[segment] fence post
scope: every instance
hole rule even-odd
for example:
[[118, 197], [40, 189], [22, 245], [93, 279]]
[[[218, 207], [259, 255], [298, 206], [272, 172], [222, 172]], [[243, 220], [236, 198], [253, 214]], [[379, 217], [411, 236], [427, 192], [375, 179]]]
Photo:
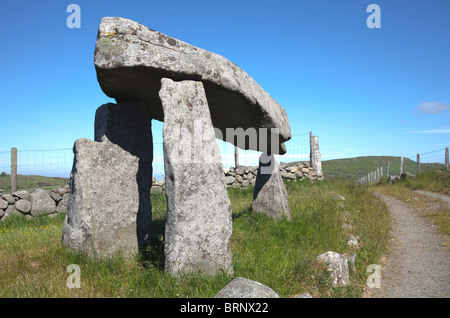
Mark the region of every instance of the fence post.
[[416, 171], [417, 169], [417, 174], [421, 173], [420, 172], [420, 154], [417, 154], [417, 167]]
[[445, 149], [445, 167], [448, 171], [449, 167], [449, 149], [447, 146]]
[[310, 131], [310, 166], [312, 169], [313, 165], [313, 133], [314, 132]]
[[16, 192], [17, 190], [17, 148], [11, 148], [11, 193]]
[[405, 157], [401, 157], [400, 173], [401, 176], [403, 173], [404, 158]]
[[236, 145], [235, 148], [235, 168], [239, 167], [239, 149]]
[[317, 136], [313, 136], [312, 132], [310, 132], [310, 165], [311, 167], [317, 174], [321, 176], [322, 174], [321, 156], [319, 148], [319, 137]]
[[388, 178], [389, 176], [390, 170], [389, 172], [390, 167], [390, 163], [388, 161], [387, 165], [387, 169], [386, 174]]

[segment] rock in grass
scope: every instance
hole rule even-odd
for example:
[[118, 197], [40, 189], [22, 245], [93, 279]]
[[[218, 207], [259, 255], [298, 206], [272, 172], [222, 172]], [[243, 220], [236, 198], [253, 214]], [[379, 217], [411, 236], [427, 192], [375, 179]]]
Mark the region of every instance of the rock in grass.
[[278, 294], [270, 288], [256, 281], [240, 277], [234, 279], [215, 295], [214, 298], [280, 298]]
[[349, 278], [349, 269], [348, 262], [347, 258], [343, 255], [332, 251], [329, 251], [323, 254], [322, 254], [317, 257], [317, 261], [328, 265], [328, 271], [330, 271], [332, 280], [333, 286], [344, 286], [348, 285], [350, 281]]

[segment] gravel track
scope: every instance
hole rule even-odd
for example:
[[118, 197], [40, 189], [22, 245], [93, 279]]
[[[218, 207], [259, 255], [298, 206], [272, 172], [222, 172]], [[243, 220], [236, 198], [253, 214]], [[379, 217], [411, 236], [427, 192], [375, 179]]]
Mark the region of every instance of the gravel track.
[[392, 298], [450, 298], [450, 263], [449, 252], [445, 246], [445, 238], [436, 231], [436, 227], [431, 225], [428, 220], [419, 215], [419, 211], [415, 208], [406, 204], [399, 200], [383, 194], [377, 194], [387, 206], [391, 214], [392, 224], [392, 234], [393, 238], [390, 250], [381, 267], [381, 288], [373, 288], [367, 290], [365, 297]]
[[420, 194], [425, 195], [432, 198], [441, 200], [445, 202], [450, 204], [450, 197], [446, 195], [442, 194], [436, 193], [420, 190], [415, 190], [415, 192]]

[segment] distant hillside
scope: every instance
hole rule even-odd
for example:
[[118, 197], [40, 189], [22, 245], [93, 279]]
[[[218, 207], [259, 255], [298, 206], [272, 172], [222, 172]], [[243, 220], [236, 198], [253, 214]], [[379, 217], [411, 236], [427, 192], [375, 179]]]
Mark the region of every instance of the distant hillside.
[[[379, 167], [383, 167], [383, 172], [385, 175], [386, 171], [387, 163], [390, 162], [390, 175], [400, 174], [400, 157], [386, 156], [364, 156], [366, 157], [347, 158], [322, 161], [322, 169], [325, 177], [341, 177], [356, 180], [363, 176], [367, 175], [370, 172], [375, 171]], [[416, 174], [416, 162], [410, 159], [404, 158], [404, 171]], [[433, 170], [437, 170], [443, 167], [443, 164], [427, 163], [421, 163], [421, 171]]]

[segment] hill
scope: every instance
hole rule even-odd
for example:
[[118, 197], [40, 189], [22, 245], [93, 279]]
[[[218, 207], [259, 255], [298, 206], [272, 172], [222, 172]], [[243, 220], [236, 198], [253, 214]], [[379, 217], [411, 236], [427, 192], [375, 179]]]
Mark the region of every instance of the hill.
[[[389, 156], [365, 156], [359, 157], [322, 161], [322, 169], [325, 177], [338, 177], [356, 180], [375, 170], [379, 167], [383, 167], [383, 173], [386, 174], [387, 163], [390, 162], [390, 175], [400, 174], [400, 165], [401, 157]], [[408, 172], [416, 174], [416, 162], [408, 158], [404, 158], [404, 172]], [[433, 163], [422, 163], [420, 168], [421, 172], [443, 168], [443, 164]]]

